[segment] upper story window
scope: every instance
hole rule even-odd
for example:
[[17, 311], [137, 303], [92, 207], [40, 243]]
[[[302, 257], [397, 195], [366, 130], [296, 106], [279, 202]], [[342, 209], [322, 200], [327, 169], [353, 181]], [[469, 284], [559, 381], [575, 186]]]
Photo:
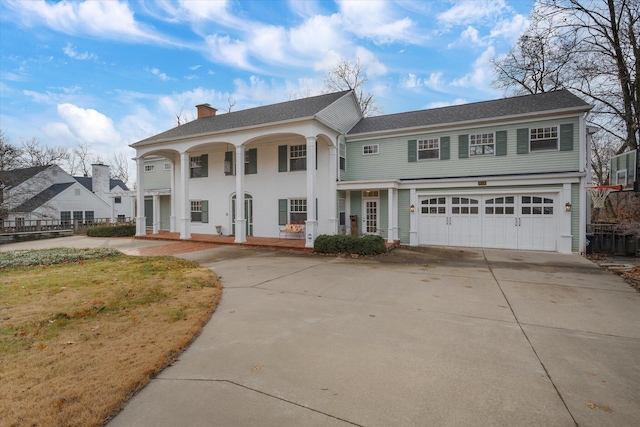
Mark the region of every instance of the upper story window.
[[346, 171], [346, 146], [345, 142], [341, 139], [339, 145], [339, 169], [342, 171]]
[[495, 152], [494, 133], [482, 133], [482, 134], [469, 135], [469, 156], [488, 155], [493, 155]]
[[306, 170], [307, 164], [307, 149], [306, 145], [302, 144], [303, 145], [294, 145], [289, 147], [289, 171], [295, 171]]
[[122, 199], [121, 196], [118, 196], [114, 197], [114, 203], [116, 204], [120, 204], [122, 203]]
[[168, 171], [172, 169], [172, 164], [170, 163], [164, 163], [164, 170], [167, 171]]
[[440, 143], [439, 138], [428, 139], [418, 140], [417, 142], [418, 160], [427, 159], [439, 159], [440, 155]]
[[558, 134], [558, 126], [549, 126], [551, 127], [530, 128], [530, 151], [553, 150], [557, 150], [559, 141]]
[[208, 155], [205, 155], [190, 157], [190, 177], [193, 178], [208, 177]]
[[147, 172], [153, 172], [155, 169], [155, 165], [151, 164], [149, 166], [149, 164], [144, 166], [144, 171]]
[[363, 145], [363, 155], [372, 155], [379, 154], [379, 144], [370, 144], [366, 145]]

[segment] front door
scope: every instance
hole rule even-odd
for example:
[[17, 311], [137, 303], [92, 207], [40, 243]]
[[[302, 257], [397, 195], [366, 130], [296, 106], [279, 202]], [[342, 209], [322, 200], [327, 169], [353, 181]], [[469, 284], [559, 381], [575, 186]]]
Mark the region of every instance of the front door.
[[[245, 199], [244, 210], [246, 223], [245, 227], [247, 236], [253, 236], [253, 209], [252, 196], [248, 194], [245, 194]], [[232, 221], [231, 227], [232, 229], [232, 234], [235, 235], [236, 204], [236, 197], [234, 194], [231, 201]]]
[[363, 217], [363, 225], [362, 230], [364, 234], [379, 234], [379, 199], [369, 198], [364, 198], [363, 201], [364, 210]]
[[153, 227], [153, 220], [154, 216], [153, 207], [153, 200], [151, 199], [145, 199], [144, 202], [145, 219], [145, 223], [146, 227], [150, 228]]

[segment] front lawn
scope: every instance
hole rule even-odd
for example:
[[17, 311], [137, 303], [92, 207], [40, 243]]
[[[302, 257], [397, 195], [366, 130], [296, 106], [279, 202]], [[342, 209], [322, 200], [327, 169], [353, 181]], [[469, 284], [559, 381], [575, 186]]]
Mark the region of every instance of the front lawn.
[[[59, 250], [0, 253], [0, 396], [0, 424], [8, 426], [38, 425], [91, 426], [101, 425], [154, 376], [174, 360], [202, 329], [216, 307], [221, 295], [221, 287], [215, 273], [192, 262], [170, 257], [131, 257], [109, 250]], [[30, 266], [19, 266], [25, 259]]]

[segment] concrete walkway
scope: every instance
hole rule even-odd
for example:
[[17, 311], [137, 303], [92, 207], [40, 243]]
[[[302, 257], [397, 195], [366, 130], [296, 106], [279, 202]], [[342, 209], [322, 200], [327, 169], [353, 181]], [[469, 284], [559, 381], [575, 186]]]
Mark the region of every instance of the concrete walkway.
[[179, 255], [205, 264], [221, 276], [225, 295], [202, 334], [175, 364], [149, 383], [108, 426], [409, 426], [448, 425], [563, 426], [640, 426], [640, 294], [614, 275], [579, 256], [547, 253], [470, 249], [400, 248], [383, 257], [350, 259], [232, 247], [215, 247]]

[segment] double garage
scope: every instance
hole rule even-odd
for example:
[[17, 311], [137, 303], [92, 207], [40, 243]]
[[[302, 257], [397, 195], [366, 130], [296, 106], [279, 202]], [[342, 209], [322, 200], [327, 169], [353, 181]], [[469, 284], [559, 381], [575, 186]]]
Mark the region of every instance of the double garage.
[[417, 222], [419, 245], [457, 246], [554, 251], [558, 250], [558, 235], [560, 215], [559, 193], [532, 193], [477, 194], [468, 194], [418, 195]]

